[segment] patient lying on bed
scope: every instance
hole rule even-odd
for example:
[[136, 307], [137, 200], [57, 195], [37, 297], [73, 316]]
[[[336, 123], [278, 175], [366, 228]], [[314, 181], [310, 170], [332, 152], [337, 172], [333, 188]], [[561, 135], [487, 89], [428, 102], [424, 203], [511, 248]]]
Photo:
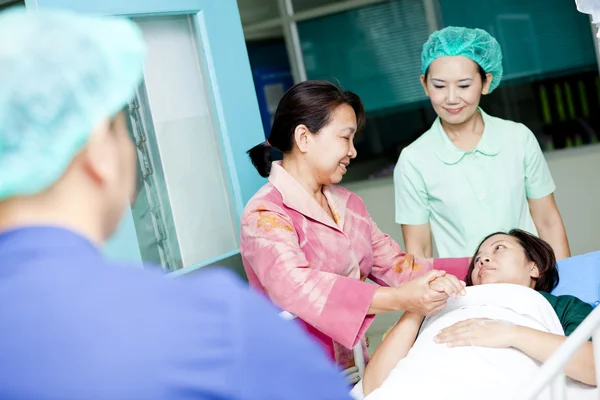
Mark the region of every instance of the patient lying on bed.
[[[404, 398], [411, 399], [513, 399], [521, 388], [537, 373], [540, 364], [548, 358], [592, 311], [592, 306], [572, 296], [554, 296], [549, 293], [558, 285], [558, 273], [552, 248], [545, 242], [519, 229], [506, 234], [493, 234], [482, 241], [472, 261], [464, 284], [450, 274], [431, 283], [433, 289], [446, 292], [451, 296], [445, 309], [436, 315], [427, 318], [406, 312], [376, 351], [365, 371], [362, 387], [368, 400]], [[563, 371], [568, 377], [568, 396], [575, 399], [595, 398], [597, 392], [590, 385], [596, 385], [592, 343], [588, 342], [579, 350]]]

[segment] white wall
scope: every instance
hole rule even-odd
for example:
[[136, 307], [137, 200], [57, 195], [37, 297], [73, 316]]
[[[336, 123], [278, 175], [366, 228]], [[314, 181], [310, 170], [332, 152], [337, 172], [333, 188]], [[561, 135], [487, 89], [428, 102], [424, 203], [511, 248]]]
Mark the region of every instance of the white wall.
[[[600, 249], [600, 145], [590, 145], [585, 147], [561, 150], [547, 153], [545, 155], [557, 187], [555, 194], [559, 208], [564, 220], [573, 255], [582, 254]], [[370, 181], [357, 182], [344, 185], [362, 198], [373, 218], [383, 232], [388, 233], [403, 246], [403, 241], [400, 226], [395, 223], [394, 206], [394, 194], [392, 177]]]

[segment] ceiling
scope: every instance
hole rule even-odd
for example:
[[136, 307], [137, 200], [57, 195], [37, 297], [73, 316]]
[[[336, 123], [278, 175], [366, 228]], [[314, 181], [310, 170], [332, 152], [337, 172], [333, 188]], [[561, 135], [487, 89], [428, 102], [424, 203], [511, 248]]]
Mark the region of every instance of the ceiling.
[[[243, 26], [246, 27], [262, 22], [272, 20], [279, 18], [278, 0], [237, 0], [239, 11]], [[348, 1], [346, 0], [292, 0], [295, 11], [303, 11], [321, 6]], [[283, 36], [283, 32], [280, 26], [258, 31], [254, 30], [252, 33], [246, 32], [246, 39], [249, 40], [273, 38]]]
[[[279, 14], [278, 9], [278, 0], [237, 0], [238, 6], [242, 21], [245, 26], [270, 19], [277, 18]], [[348, 0], [292, 0], [295, 11], [302, 11], [335, 3], [341, 3]]]
[[[237, 0], [239, 10], [241, 19], [244, 26], [252, 25], [261, 22], [275, 19], [279, 17], [278, 0]], [[336, 2], [345, 1], [343, 0], [293, 0], [293, 4], [297, 11], [304, 10]], [[0, 7], [10, 6], [16, 4], [24, 4], [24, 0], [0, 0]], [[266, 36], [282, 36], [281, 28], [275, 28], [265, 32]]]
[[[242, 21], [244, 25], [248, 25], [278, 17], [278, 11], [277, 0], [237, 0], [238, 5]], [[293, 4], [297, 10], [313, 8], [321, 5], [325, 5], [331, 3], [343, 1], [344, 0], [293, 0]], [[24, 0], [0, 0], [0, 6], [6, 6], [16, 4], [24, 4]]]
[[275, 18], [279, 16], [277, 0], [237, 0], [239, 10], [243, 25], [245, 26]]

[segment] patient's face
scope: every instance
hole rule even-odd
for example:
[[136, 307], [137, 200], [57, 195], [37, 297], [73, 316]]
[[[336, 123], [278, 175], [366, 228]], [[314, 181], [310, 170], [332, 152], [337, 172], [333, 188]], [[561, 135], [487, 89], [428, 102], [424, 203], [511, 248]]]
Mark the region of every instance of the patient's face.
[[527, 286], [533, 288], [535, 285], [535, 280], [539, 275], [537, 267], [534, 263], [527, 260], [524, 250], [517, 240], [513, 236], [499, 234], [489, 238], [480, 246], [479, 250], [474, 259], [474, 268], [471, 275], [471, 278], [474, 285], [497, 283], [509, 283]]

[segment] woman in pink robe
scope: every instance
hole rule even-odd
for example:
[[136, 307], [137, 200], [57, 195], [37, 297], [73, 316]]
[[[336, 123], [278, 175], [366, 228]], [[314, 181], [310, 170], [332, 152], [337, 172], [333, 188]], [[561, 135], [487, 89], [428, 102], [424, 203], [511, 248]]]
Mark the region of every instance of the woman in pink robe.
[[[351, 92], [344, 92], [329, 82], [307, 81], [294, 86], [282, 99], [276, 113], [269, 141], [260, 144], [249, 151], [250, 157], [260, 174], [270, 179], [247, 204], [242, 217], [241, 240], [241, 255], [250, 284], [270, 297], [276, 306], [297, 316], [313, 336], [321, 342], [332, 358], [344, 369], [353, 365], [352, 349], [363, 336], [377, 313], [399, 310], [409, 310], [425, 314], [435, 312], [444, 306], [449, 293], [430, 288], [430, 284], [443, 276], [442, 270], [463, 279], [468, 268], [469, 259], [419, 259], [403, 252], [397, 243], [377, 228], [361, 199], [350, 191], [335, 185], [340, 182], [351, 160], [357, 156], [352, 140], [363, 124], [365, 117], [360, 98]], [[283, 153], [283, 162], [271, 162], [269, 155], [272, 146]], [[375, 284], [364, 282], [369, 277]]]

